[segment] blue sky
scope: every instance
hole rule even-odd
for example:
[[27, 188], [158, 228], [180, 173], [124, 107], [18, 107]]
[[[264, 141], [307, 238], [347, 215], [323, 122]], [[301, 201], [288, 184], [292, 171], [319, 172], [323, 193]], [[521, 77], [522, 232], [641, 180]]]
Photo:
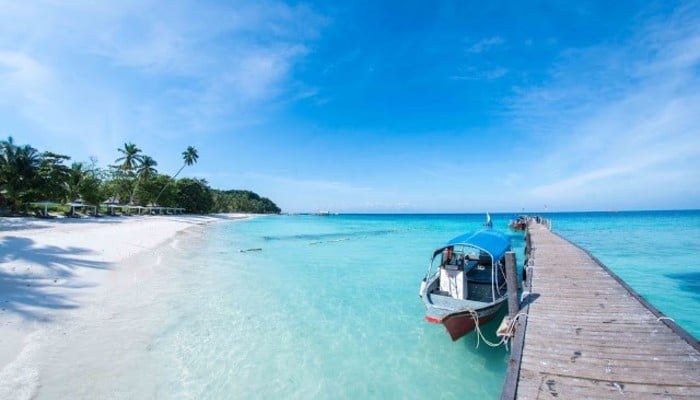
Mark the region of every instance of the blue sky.
[[331, 2], [129, 1], [112, 2], [0, 1], [0, 134], [45, 150], [65, 153], [80, 161], [95, 156], [103, 167], [118, 157], [116, 149], [130, 140], [159, 162], [158, 171], [173, 174], [181, 165], [181, 153], [189, 144], [199, 149], [200, 161], [181, 175], [207, 179], [214, 188], [248, 188], [274, 200], [285, 211], [392, 212], [473, 212], [567, 210], [599, 210], [700, 208], [700, 6], [695, 2], [467, 2]]

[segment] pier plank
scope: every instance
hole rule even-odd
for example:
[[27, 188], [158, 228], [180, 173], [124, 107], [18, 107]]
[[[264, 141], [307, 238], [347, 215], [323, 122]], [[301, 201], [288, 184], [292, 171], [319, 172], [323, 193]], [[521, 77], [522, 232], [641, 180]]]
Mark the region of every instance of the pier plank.
[[663, 383], [641, 383], [625, 382], [614, 380], [592, 380], [558, 374], [542, 374], [530, 371], [523, 371], [524, 380], [522, 385], [523, 393], [519, 398], [551, 398], [555, 397], [567, 399], [590, 398], [622, 398], [645, 399], [672, 398], [676, 399], [695, 398], [700, 394], [700, 386], [689, 386], [667, 385]]
[[533, 222], [529, 225], [530, 247], [528, 273], [530, 284], [526, 289], [533, 297], [524, 310], [527, 323], [520, 325], [523, 332], [517, 332], [514, 349], [505, 383], [502, 399], [581, 398], [613, 399], [618, 398], [652, 399], [665, 398], [700, 398], [700, 343], [650, 305], [589, 253], [550, 231], [542, 225]]

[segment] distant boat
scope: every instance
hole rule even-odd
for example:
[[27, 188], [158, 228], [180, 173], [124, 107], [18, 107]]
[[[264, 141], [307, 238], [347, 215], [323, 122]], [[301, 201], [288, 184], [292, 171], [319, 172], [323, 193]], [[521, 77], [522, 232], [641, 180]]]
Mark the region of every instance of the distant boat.
[[475, 329], [477, 324], [481, 325], [493, 319], [507, 299], [505, 272], [505, 253], [511, 250], [510, 242], [507, 236], [491, 230], [484, 230], [473, 234], [466, 234], [455, 237], [445, 245], [435, 250], [432, 255], [430, 266], [421, 284], [419, 293], [426, 308], [425, 318], [429, 323], [443, 324], [454, 341]]
[[520, 215], [514, 219], [509, 222], [509, 227], [512, 229], [519, 231], [523, 231], [526, 230], [528, 217], [525, 215]]
[[320, 211], [320, 210], [316, 212], [315, 215], [320, 216], [328, 216], [332, 214], [328, 211]]
[[486, 216], [486, 223], [483, 225], [488, 228], [492, 228], [493, 226], [493, 224], [489, 213], [487, 211]]

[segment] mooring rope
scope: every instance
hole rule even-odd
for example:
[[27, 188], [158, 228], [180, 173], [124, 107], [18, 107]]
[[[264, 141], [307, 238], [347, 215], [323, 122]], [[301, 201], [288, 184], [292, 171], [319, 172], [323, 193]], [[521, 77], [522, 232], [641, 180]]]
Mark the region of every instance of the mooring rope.
[[[501, 338], [499, 342], [492, 342], [486, 338], [481, 329], [479, 323], [479, 317], [477, 311], [471, 308], [466, 309], [470, 314], [470, 315], [475, 322], [475, 330], [477, 334], [477, 341], [476, 348], [478, 348], [481, 341], [483, 340], [488, 346], [493, 347], [497, 347], [501, 345], [505, 345], [506, 349], [508, 349], [508, 342], [510, 341], [510, 337], [506, 335]], [[509, 322], [507, 332], [512, 332], [518, 320], [523, 316], [527, 317], [527, 314], [523, 313], [517, 313], [513, 319]]]

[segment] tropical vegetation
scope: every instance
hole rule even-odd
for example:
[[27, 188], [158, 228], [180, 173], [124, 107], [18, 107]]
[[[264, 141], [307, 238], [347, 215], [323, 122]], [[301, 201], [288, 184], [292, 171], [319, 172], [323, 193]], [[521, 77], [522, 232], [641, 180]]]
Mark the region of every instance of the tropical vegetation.
[[213, 190], [213, 208], [219, 212], [236, 212], [259, 213], [270, 213], [275, 214], [281, 212], [280, 208], [268, 198], [262, 197], [253, 192], [245, 190], [229, 190], [225, 191], [219, 190]]
[[76, 202], [86, 205], [97, 206], [105, 204], [146, 206], [151, 205], [184, 208], [187, 213], [201, 214], [220, 212], [277, 213], [281, 211], [274, 202], [253, 192], [244, 190], [220, 190], [211, 188], [205, 179], [177, 178], [185, 167], [195, 164], [199, 157], [197, 150], [190, 145], [182, 154], [183, 164], [172, 177], [157, 170], [158, 162], [133, 143], [128, 142], [118, 149], [115, 163], [105, 168], [99, 167], [95, 158], [85, 162], [71, 162], [70, 156], [47, 151], [41, 152], [30, 145], [18, 145], [11, 136], [4, 140], [0, 140], [0, 214], [24, 214], [31, 209], [31, 203], [49, 203], [68, 204]]

